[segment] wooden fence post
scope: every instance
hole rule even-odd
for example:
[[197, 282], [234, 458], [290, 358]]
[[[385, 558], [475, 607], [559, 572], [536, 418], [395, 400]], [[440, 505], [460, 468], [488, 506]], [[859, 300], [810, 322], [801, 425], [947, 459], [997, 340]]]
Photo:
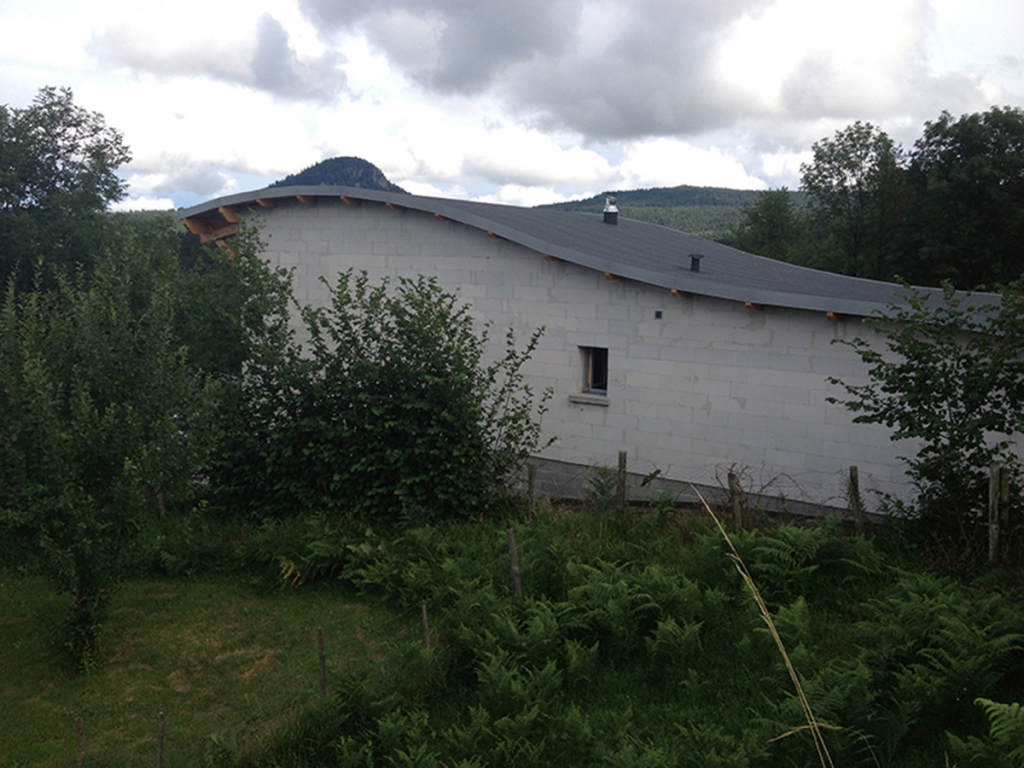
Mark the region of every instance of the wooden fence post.
[[626, 510], [627, 499], [626, 488], [627, 466], [627, 452], [621, 450], [618, 455], [617, 494], [617, 500], [618, 510], [620, 514], [624, 514]]
[[507, 526], [507, 535], [513, 584], [516, 597], [521, 600], [523, 595], [519, 562], [515, 538], [514, 530], [512, 526]]
[[[1003, 466], [1000, 473], [1000, 527], [1001, 531], [1006, 531], [1009, 535], [1010, 527], [1010, 468]], [[1006, 564], [1009, 556], [1008, 540], [1004, 538], [1001, 549], [1001, 555], [1003, 563]]]
[[157, 753], [156, 762], [157, 768], [162, 768], [163, 764], [164, 741], [165, 725], [165, 716], [163, 710], [158, 713]]
[[321, 698], [326, 698], [327, 694], [327, 676], [326, 665], [325, 642], [324, 631], [322, 626], [318, 626], [317, 630], [319, 665], [319, 677]]
[[990, 469], [988, 500], [988, 532], [989, 536], [988, 547], [988, 562], [993, 563], [998, 560], [1000, 531], [1000, 498], [1002, 467], [998, 464], [993, 464]]
[[76, 717], [74, 723], [76, 738], [76, 768], [82, 768], [84, 764], [84, 725], [81, 717]]
[[737, 530], [743, 529], [744, 525], [742, 507], [742, 492], [737, 475], [731, 469], [728, 473], [728, 482], [731, 506], [734, 519], [734, 524]]
[[865, 532], [865, 516], [860, 493], [859, 482], [859, 471], [857, 465], [851, 465], [849, 469], [849, 505], [854, 517], [855, 526], [855, 530], [858, 537], [863, 537]]
[[423, 642], [423, 646], [426, 650], [430, 648], [430, 635], [427, 606], [425, 601], [421, 603], [421, 610], [423, 633], [424, 638]]
[[536, 518], [536, 488], [537, 466], [531, 463], [527, 465], [528, 481], [528, 511], [531, 518]]

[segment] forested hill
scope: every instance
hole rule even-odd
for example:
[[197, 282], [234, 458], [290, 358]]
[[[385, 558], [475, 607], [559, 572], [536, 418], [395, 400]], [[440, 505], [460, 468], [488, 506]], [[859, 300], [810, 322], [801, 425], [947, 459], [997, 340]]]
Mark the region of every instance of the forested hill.
[[[732, 207], [749, 205], [757, 199], [759, 192], [755, 191], [708, 187], [698, 187], [684, 185], [670, 188], [650, 188], [613, 191], [619, 206], [624, 205], [650, 207], [664, 207], [721, 206]], [[543, 206], [562, 210], [600, 212], [605, 205], [605, 195], [601, 194], [587, 199]]]
[[290, 175], [270, 185], [272, 187], [303, 185], [336, 185], [378, 190], [397, 193], [408, 194], [405, 190], [389, 181], [381, 170], [372, 163], [357, 157], [335, 157], [320, 162], [295, 174]]
[[[613, 191], [622, 217], [663, 225], [713, 240], [729, 242], [742, 218], [744, 209], [756, 202], [761, 193], [757, 191], [683, 185], [676, 187]], [[542, 206], [562, 210], [600, 213], [605, 206], [605, 195], [601, 194], [587, 199]], [[792, 193], [794, 206], [801, 206], [804, 198], [801, 193]]]

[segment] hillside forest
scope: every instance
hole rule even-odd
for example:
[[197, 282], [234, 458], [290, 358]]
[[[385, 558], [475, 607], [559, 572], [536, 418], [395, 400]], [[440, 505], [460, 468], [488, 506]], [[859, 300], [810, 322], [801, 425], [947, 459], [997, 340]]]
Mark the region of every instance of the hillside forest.
[[[1024, 765], [1024, 545], [1020, 464], [1010, 439], [1024, 427], [1024, 303], [1016, 238], [1022, 220], [1021, 111], [1009, 109], [936, 120], [906, 155], [873, 126], [858, 123], [817, 144], [798, 198], [783, 190], [755, 195], [679, 190], [637, 192], [637, 200], [688, 200], [708, 209], [748, 201], [733, 237], [777, 256], [849, 271], [953, 281], [936, 304], [915, 295], [873, 322], [878, 335], [849, 341], [870, 371], [865, 384], [834, 380], [837, 404], [914, 442], [908, 460], [914, 498], [872, 500], [888, 522], [870, 530], [767, 514], [748, 498], [737, 508], [685, 507], [671, 494], [622, 497], [616, 469], [589, 468], [587, 498], [574, 505], [527, 499], [510, 481], [538, 450], [548, 393], [531, 391], [522, 373], [540, 341], [497, 328], [506, 354], [491, 361], [469, 307], [431, 280], [411, 275], [377, 284], [353, 270], [338, 274], [322, 307], [297, 307], [290, 274], [263, 261], [258, 229], [243, 227], [228, 248], [202, 248], [170, 215], [112, 215], [107, 208], [126, 194], [117, 170], [131, 155], [120, 133], [62, 89], [45, 88], [27, 108], [0, 107], [0, 658], [0, 768], [82, 765], [166, 764], [232, 766], [692, 766], [723, 768], [1014, 766]], [[344, 632], [349, 653], [328, 672], [320, 646], [320, 695], [299, 695], [318, 654], [304, 651], [318, 623]], [[998, 287], [988, 307], [962, 303], [952, 285]], [[1001, 537], [994, 548], [986, 522], [993, 476]], [[163, 713], [188, 723], [163, 742]], [[160, 736], [142, 721], [160, 712]], [[310, 342], [298, 344], [293, 311]]]

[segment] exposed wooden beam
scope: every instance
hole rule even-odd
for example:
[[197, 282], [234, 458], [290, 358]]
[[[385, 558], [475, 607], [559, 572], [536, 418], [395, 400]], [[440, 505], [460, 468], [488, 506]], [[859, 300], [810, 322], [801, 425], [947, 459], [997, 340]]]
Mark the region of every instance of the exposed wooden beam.
[[235, 208], [228, 206], [221, 206], [217, 209], [227, 222], [234, 224], [239, 224], [240, 219]]
[[449, 222], [453, 221], [453, 220], [439, 213], [435, 213], [434, 215], [437, 220], [445, 222]]
[[671, 289], [670, 292], [673, 297], [680, 298], [687, 296], [688, 292], [678, 289]]
[[269, 198], [257, 198], [256, 202], [260, 207], [267, 208], [275, 208], [277, 205], [277, 200]]
[[408, 209], [404, 206], [402, 206], [391, 202], [386, 202], [385, 205], [388, 209], [395, 211], [404, 211]]
[[751, 311], [758, 311], [763, 309], [763, 305], [752, 302], [745, 302], [744, 304], [747, 309]]
[[229, 224], [228, 226], [201, 234], [201, 243], [206, 244], [212, 242], [219, 241], [223, 239], [237, 234], [239, 230], [239, 224]]
[[317, 199], [315, 196], [303, 195], [296, 195], [296, 199], [301, 203], [309, 205], [315, 205]]
[[193, 234], [201, 235], [209, 231], [212, 228], [195, 218], [190, 217], [184, 219], [183, 222], [187, 229]]
[[611, 281], [620, 280], [623, 279], [619, 276], [609, 272], [605, 272], [604, 275], [605, 279]]
[[827, 319], [831, 322], [836, 322], [840, 319], [840, 315], [829, 310], [826, 314]]
[[547, 261], [553, 262], [557, 262], [561, 260], [556, 257], [548, 254], [543, 254], [543, 258]]
[[339, 197], [343, 203], [347, 205], [358, 205], [362, 202], [355, 198], [348, 196], [343, 195]]
[[506, 238], [491, 231], [487, 232], [489, 238], [494, 239], [502, 240], [506, 240]]

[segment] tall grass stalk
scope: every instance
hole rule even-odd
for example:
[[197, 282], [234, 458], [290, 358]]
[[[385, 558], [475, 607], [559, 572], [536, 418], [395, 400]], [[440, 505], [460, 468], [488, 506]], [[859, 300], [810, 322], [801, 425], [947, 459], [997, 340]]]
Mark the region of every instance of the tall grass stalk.
[[[835, 768], [821, 732], [821, 726], [816, 719], [788, 654], [767, 607], [745, 563], [739, 554], [720, 520], [699, 490], [691, 485], [691, 487], [716, 525], [730, 550], [729, 556], [749, 589], [758, 608], [781, 654], [795, 689], [807, 722], [806, 728], [810, 731], [822, 768]], [[790, 735], [804, 729], [801, 727], [783, 735]]]

